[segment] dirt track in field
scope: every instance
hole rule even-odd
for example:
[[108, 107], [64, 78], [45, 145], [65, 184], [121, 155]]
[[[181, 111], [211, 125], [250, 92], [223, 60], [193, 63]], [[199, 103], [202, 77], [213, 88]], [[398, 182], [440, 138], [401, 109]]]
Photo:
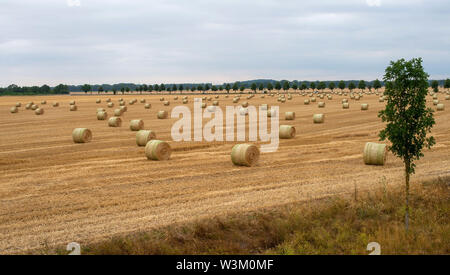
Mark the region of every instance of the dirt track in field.
[[[141, 95], [73, 96], [0, 97], [0, 254], [20, 253], [30, 249], [39, 249], [45, 246], [63, 245], [75, 241], [81, 244], [104, 239], [117, 234], [125, 234], [180, 222], [295, 202], [312, 200], [328, 196], [354, 193], [355, 183], [359, 192], [382, 186], [384, 181], [389, 185], [402, 184], [402, 163], [389, 154], [387, 164], [382, 167], [363, 165], [362, 152], [365, 142], [378, 140], [378, 132], [383, 126], [376, 113], [384, 107], [376, 95], [366, 95], [359, 101], [350, 100], [350, 109], [344, 110], [341, 106], [342, 96], [334, 95], [332, 100], [323, 99], [327, 107], [319, 110], [317, 103], [303, 104], [304, 97], [298, 94], [283, 104], [276, 102], [276, 96], [262, 99], [257, 95], [248, 102], [255, 105], [263, 103], [280, 106], [280, 124], [294, 125], [297, 130], [296, 139], [281, 140], [278, 152], [262, 154], [258, 165], [250, 168], [233, 166], [229, 157], [234, 142], [173, 142], [170, 133], [171, 126], [177, 119], [157, 120], [157, 110], [170, 110], [181, 102], [181, 97], [175, 102], [173, 96], [165, 95], [172, 103], [167, 108], [159, 100], [160, 96]], [[418, 162], [416, 175], [412, 177], [413, 182], [450, 175], [450, 104], [441, 93], [438, 98], [447, 105], [447, 110], [435, 113], [437, 123], [433, 131], [437, 144], [433, 149], [425, 152], [425, 158]], [[147, 160], [143, 148], [135, 145], [135, 132], [128, 130], [129, 120], [137, 118], [144, 119], [145, 128], [156, 131], [158, 139], [169, 141], [173, 149], [171, 160], [160, 162]], [[124, 122], [121, 128], [109, 128], [106, 121], [98, 121], [95, 114], [97, 108], [104, 107], [110, 116], [113, 110], [106, 107], [105, 100], [109, 96], [118, 107], [118, 98], [139, 99], [123, 116]], [[73, 129], [78, 127], [90, 128], [94, 134], [92, 142], [85, 144], [74, 144], [71, 135]], [[32, 110], [25, 110], [25, 104], [30, 101], [40, 103], [43, 99], [47, 100], [44, 116], [36, 116]], [[325, 124], [312, 124], [312, 113], [325, 113]], [[296, 111], [296, 120], [284, 121], [284, 111]], [[227, 99], [220, 95], [220, 106], [232, 105], [232, 95]], [[76, 100], [79, 111], [69, 112], [69, 100]], [[22, 102], [19, 113], [11, 114], [9, 110], [17, 102]], [[139, 101], [143, 97], [153, 107], [147, 111]], [[369, 111], [360, 111], [360, 103], [369, 103]], [[194, 96], [190, 95], [188, 106], [192, 108]], [[60, 101], [60, 107], [51, 107], [53, 101]], [[97, 97], [103, 99], [101, 104], [94, 103]], [[243, 96], [240, 102], [248, 100]], [[433, 107], [429, 96], [429, 106]]]

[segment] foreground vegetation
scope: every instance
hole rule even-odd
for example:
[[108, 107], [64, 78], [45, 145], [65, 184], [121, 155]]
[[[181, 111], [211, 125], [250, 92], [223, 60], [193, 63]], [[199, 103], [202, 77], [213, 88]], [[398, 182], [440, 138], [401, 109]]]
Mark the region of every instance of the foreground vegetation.
[[[411, 220], [409, 232], [405, 232], [403, 221], [404, 211], [404, 194], [402, 188], [390, 187], [385, 183], [383, 189], [370, 192], [356, 191], [351, 197], [341, 198], [331, 198], [306, 204], [287, 205], [273, 209], [267, 209], [257, 212], [218, 218], [211, 220], [202, 220], [187, 224], [169, 227], [124, 237], [115, 237], [107, 241], [87, 245], [82, 243], [82, 254], [368, 254], [366, 247], [369, 242], [378, 242], [381, 247], [381, 254], [450, 254], [450, 177], [446, 178], [412, 185], [411, 200]], [[55, 251], [47, 250], [38, 253], [49, 253], [68, 254], [61, 248]]]

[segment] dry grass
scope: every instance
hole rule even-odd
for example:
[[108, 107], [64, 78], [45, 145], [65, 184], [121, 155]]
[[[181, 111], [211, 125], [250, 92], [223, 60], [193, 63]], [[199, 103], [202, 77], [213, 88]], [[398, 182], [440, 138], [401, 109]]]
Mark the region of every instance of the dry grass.
[[[256, 212], [219, 218], [202, 220], [182, 225], [167, 227], [125, 237], [116, 237], [106, 241], [85, 246], [82, 250], [82, 254], [368, 254], [366, 247], [369, 242], [375, 241], [381, 244], [381, 254], [450, 254], [450, 177], [444, 179], [418, 184], [413, 187], [411, 203], [412, 207], [410, 231], [406, 234], [403, 221], [404, 213], [403, 192], [402, 188], [384, 188], [361, 194], [355, 202], [353, 196], [342, 198], [330, 198], [306, 204], [292, 204]], [[42, 250], [38, 253], [49, 253], [68, 254], [62, 249], [56, 250]]]
[[[160, 110], [171, 110], [174, 106], [163, 106], [158, 96], [108, 95], [117, 106], [119, 96], [125, 100], [145, 98], [153, 109], [144, 109], [141, 102], [128, 107], [123, 126], [119, 128], [108, 127], [106, 122], [95, 119], [96, 108], [107, 107], [104, 99], [100, 105], [95, 103], [96, 96], [62, 96], [0, 97], [0, 160], [0, 253], [8, 254], [77, 242], [82, 244], [100, 242], [114, 236], [121, 236], [191, 221], [251, 212], [293, 203], [303, 203], [337, 195], [352, 194], [355, 182], [360, 192], [379, 188], [381, 175], [386, 175], [386, 181], [393, 185], [401, 183], [403, 176], [402, 163], [389, 155], [385, 166], [381, 167], [363, 165], [362, 152], [365, 142], [378, 140], [377, 134], [383, 126], [376, 114], [384, 106], [375, 95], [363, 97], [370, 105], [369, 111], [361, 112], [358, 104], [350, 104], [350, 109], [344, 111], [341, 106], [342, 97], [334, 96], [321, 111], [327, 116], [324, 124], [312, 124], [312, 114], [317, 111], [317, 105], [302, 105], [304, 97], [296, 96], [280, 105], [280, 113], [294, 111], [297, 118], [289, 123], [297, 129], [296, 139], [280, 140], [279, 151], [261, 155], [258, 164], [251, 168], [234, 166], [230, 159], [231, 148], [236, 142], [169, 142], [173, 152], [170, 160], [164, 162], [148, 161], [144, 153], [144, 148], [136, 146], [135, 133], [129, 130], [128, 120], [132, 118], [142, 118], [147, 126], [158, 134], [158, 139], [171, 141], [170, 129], [176, 119], [157, 120], [156, 113]], [[417, 171], [412, 180], [417, 182], [450, 174], [450, 112], [446, 111], [435, 113], [437, 123], [433, 131], [438, 144], [418, 162]], [[49, 102], [58, 101], [62, 105], [57, 108], [47, 108], [44, 116], [37, 116], [22, 106], [18, 114], [10, 114], [8, 109], [17, 102], [40, 101], [45, 99]], [[73, 144], [71, 133], [75, 127], [93, 128], [93, 141], [85, 144]], [[247, 100], [256, 106], [265, 103], [276, 106], [276, 97], [257, 97]], [[79, 110], [71, 113], [68, 108], [70, 100], [76, 100]], [[227, 99], [221, 99], [221, 107], [232, 104], [232, 95]], [[190, 95], [188, 107], [194, 106]], [[174, 96], [165, 96], [168, 100]]]

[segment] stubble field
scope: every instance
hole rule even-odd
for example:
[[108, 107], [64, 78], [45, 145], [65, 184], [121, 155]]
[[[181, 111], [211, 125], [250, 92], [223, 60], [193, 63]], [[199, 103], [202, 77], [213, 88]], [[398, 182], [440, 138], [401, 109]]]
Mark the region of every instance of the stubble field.
[[[310, 97], [293, 94], [293, 99], [280, 104], [274, 96], [262, 98], [258, 95], [248, 101], [243, 94], [239, 104], [245, 101], [257, 106], [263, 103], [280, 106], [280, 123], [296, 126], [297, 136], [293, 139], [281, 141], [277, 152], [261, 154], [259, 163], [254, 167], [239, 167], [232, 164], [230, 158], [231, 147], [238, 142], [173, 142], [170, 131], [176, 119], [170, 119], [170, 110], [181, 103], [181, 98], [173, 100], [174, 95], [163, 95], [172, 102], [170, 106], [164, 106], [157, 95], [96, 95], [0, 97], [0, 254], [10, 254], [73, 242], [88, 243], [102, 240], [110, 237], [198, 219], [249, 211], [296, 202], [306, 202], [330, 196], [341, 196], [352, 194], [356, 188], [360, 192], [382, 186], [402, 184], [403, 177], [402, 162], [388, 154], [386, 166], [368, 166], [363, 164], [362, 153], [365, 143], [369, 141], [378, 142], [378, 133], [384, 127], [377, 114], [384, 106], [375, 95], [366, 95], [358, 101], [350, 100], [350, 109], [342, 109], [342, 96], [334, 95], [332, 101], [325, 98], [326, 108], [318, 108], [316, 101], [304, 106], [303, 100]], [[450, 112], [446, 110], [435, 113], [436, 124], [432, 133], [438, 143], [418, 162], [416, 173], [411, 179], [415, 182], [450, 175]], [[130, 119], [144, 119], [145, 129], [155, 130], [158, 139], [168, 141], [173, 150], [170, 161], [150, 161], [145, 157], [144, 148], [136, 146], [135, 135], [128, 127]], [[139, 100], [123, 114], [124, 124], [119, 128], [108, 127], [107, 122], [96, 120], [96, 108], [104, 107], [111, 117], [120, 97], [127, 101], [135, 98]], [[72, 130], [78, 127], [90, 128], [94, 136], [90, 143], [76, 145], [72, 140]], [[31, 100], [40, 105], [41, 100], [47, 100], [44, 115], [38, 116], [23, 106]], [[325, 113], [325, 124], [313, 124], [312, 118], [313, 113]], [[155, 118], [158, 110], [169, 110], [169, 119], [162, 120]], [[231, 93], [228, 99], [220, 94], [220, 106], [233, 105]], [[284, 121], [285, 111], [296, 111], [296, 120]], [[8, 109], [17, 102], [23, 103], [17, 114], [11, 114]], [[78, 111], [69, 111], [69, 100], [77, 101]], [[144, 104], [138, 101], [142, 98], [152, 105], [151, 109], [144, 109]], [[107, 108], [105, 101], [109, 96], [114, 104], [114, 108]], [[189, 95], [188, 107], [192, 108], [196, 96]], [[359, 110], [362, 103], [369, 103], [369, 111]], [[60, 107], [51, 107], [53, 101], [59, 101]], [[446, 104], [443, 94], [439, 94], [439, 100]], [[430, 96], [427, 104], [435, 110]], [[96, 105], [95, 98], [102, 98], [102, 103]]]

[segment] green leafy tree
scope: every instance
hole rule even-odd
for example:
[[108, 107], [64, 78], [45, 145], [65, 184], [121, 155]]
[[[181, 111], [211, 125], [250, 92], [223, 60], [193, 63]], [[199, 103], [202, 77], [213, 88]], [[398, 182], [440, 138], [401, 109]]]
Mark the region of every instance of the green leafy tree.
[[212, 91], [216, 92], [218, 90], [217, 86], [213, 85], [211, 89], [212, 89]]
[[342, 79], [338, 84], [338, 88], [341, 89], [342, 92], [346, 87], [346, 84]]
[[364, 80], [360, 80], [358, 84], [358, 88], [361, 89], [362, 92], [366, 87], [366, 84]]
[[177, 84], [173, 84], [172, 87], [172, 91], [177, 91], [178, 89], [176, 85]]
[[102, 86], [99, 86], [97, 90], [97, 91], [99, 94], [103, 92], [104, 92], [104, 90]]
[[236, 81], [233, 85], [232, 89], [235, 93], [239, 88], [239, 83], [237, 82]]
[[239, 88], [239, 89], [242, 93], [245, 89], [245, 85], [241, 85]]
[[117, 89], [115, 88], [112, 89], [113, 95], [116, 95], [117, 91]]
[[283, 81], [282, 83], [282, 87], [284, 91], [286, 91], [290, 89], [290, 85], [288, 81]]
[[166, 89], [165, 85], [162, 83], [160, 85], [159, 91], [165, 91]]
[[322, 81], [321, 80], [318, 84], [317, 89], [322, 90], [324, 90], [326, 87], [326, 83]]
[[406, 204], [405, 219], [405, 227], [407, 232], [409, 227], [409, 185], [410, 175], [415, 172], [415, 161], [423, 157], [422, 151], [424, 147], [429, 148], [435, 144], [435, 139], [431, 136], [427, 137], [435, 123], [432, 110], [426, 107], [427, 84], [429, 75], [424, 71], [421, 58], [415, 58], [409, 61], [402, 59], [395, 62], [391, 61], [390, 66], [386, 67], [384, 78], [386, 90], [385, 91], [387, 102], [385, 109], [379, 112], [379, 116], [386, 125], [379, 135], [382, 141], [387, 139], [393, 144], [387, 148], [396, 156], [403, 160], [405, 171], [405, 200]]
[[439, 84], [437, 80], [433, 80], [431, 83], [431, 86], [434, 92], [436, 93], [438, 92]]
[[310, 89], [314, 90], [316, 87], [316, 86], [315, 82], [311, 82], [310, 85]]
[[153, 86], [152, 85], [148, 85], [148, 92], [151, 92], [149, 93], [153, 92]]
[[225, 86], [225, 89], [228, 94], [231, 88], [230, 84], [227, 83]]
[[53, 88], [53, 93], [58, 94], [68, 94], [69, 92], [68, 86], [63, 84], [61, 84], [57, 85], [57, 86]]
[[190, 92], [194, 92], [196, 90], [196, 86], [194, 85], [192, 85], [190, 90], [192, 91]]
[[335, 83], [334, 82], [330, 82], [328, 85], [328, 87], [332, 92], [335, 88]]
[[257, 84], [253, 82], [251, 85], [251, 90], [254, 91], [255, 94], [257, 89]]
[[274, 88], [272, 83], [270, 81], [267, 86], [267, 89], [270, 91], [272, 91]]
[[91, 85], [87, 84], [84, 84], [81, 88], [81, 90], [85, 92], [86, 95], [91, 89]]
[[219, 91], [223, 91], [224, 89], [222, 85], [221, 84], [218, 88]]
[[356, 86], [354, 82], [350, 82], [348, 86], [349, 90], [351, 91], [356, 88]]
[[303, 82], [300, 87], [300, 90], [306, 90], [307, 88], [307, 84], [304, 82]]
[[125, 91], [125, 90], [124, 86], [123, 88], [122, 86], [121, 89], [120, 89], [122, 93], [123, 95]]
[[279, 81], [278, 80], [275, 84], [275, 90], [279, 90], [277, 91], [281, 90], [281, 85]]
[[258, 90], [260, 91], [264, 90], [264, 85], [261, 81], [258, 85]]
[[377, 79], [376, 79], [373, 84], [373, 87], [377, 92], [380, 87], [381, 89], [381, 82]]
[[197, 90], [201, 92], [204, 90], [204, 86], [201, 84], [200, 83], [197, 87]]
[[297, 83], [293, 83], [292, 88], [295, 92], [298, 88], [298, 84]]
[[444, 82], [444, 88], [446, 89], [450, 89], [450, 79], [446, 79]]
[[211, 89], [209, 84], [205, 84], [204, 86], [204, 90], [207, 91], [209, 91]]
[[45, 84], [39, 88], [40, 92], [40, 93], [44, 94], [48, 94], [51, 93], [51, 88], [47, 85]]
[[178, 87], [178, 89], [181, 93], [182, 92], [184, 88], [182, 84], [181, 83]]

